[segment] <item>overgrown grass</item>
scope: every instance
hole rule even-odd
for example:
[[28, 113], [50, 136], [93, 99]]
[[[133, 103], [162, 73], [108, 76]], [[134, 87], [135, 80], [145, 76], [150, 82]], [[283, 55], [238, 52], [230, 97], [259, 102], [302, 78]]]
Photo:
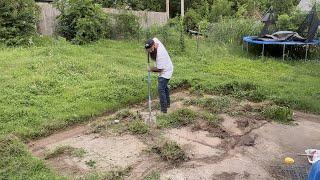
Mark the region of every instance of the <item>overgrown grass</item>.
[[64, 179], [66, 178], [59, 177], [46, 167], [44, 163], [30, 154], [23, 143], [16, 137], [11, 135], [4, 136], [0, 136], [0, 148], [0, 179], [58, 179]]
[[[60, 39], [47, 39], [40, 45], [29, 48], [12, 48], [0, 47], [0, 135], [14, 134], [20, 138], [25, 139], [43, 137], [72, 124], [84, 122], [92, 117], [107, 111], [114, 111], [122, 107], [142, 101], [147, 98], [146, 83], [146, 58], [142, 43], [134, 41], [101, 41], [94, 44], [83, 46], [72, 45]], [[175, 45], [168, 44], [170, 52], [175, 68], [174, 75], [170, 82], [173, 88], [186, 85], [197, 91], [216, 93], [217, 87], [236, 82], [240, 84], [249, 83], [259, 87], [255, 90], [245, 91], [254, 94], [248, 96], [261, 97], [274, 101], [279, 105], [297, 109], [320, 113], [320, 63], [315, 61], [309, 62], [286, 62], [266, 58], [262, 60], [255, 57], [251, 57], [242, 52], [241, 48], [219, 44], [200, 42], [199, 52], [197, 54], [195, 41], [186, 38], [186, 52], [180, 54]], [[16, 140], [23, 155], [19, 155], [3, 147], [1, 153], [5, 153], [1, 162], [1, 176], [13, 178], [25, 177], [54, 176], [42, 163], [32, 157], [18, 140]], [[152, 93], [156, 96], [156, 75], [153, 75]], [[240, 97], [247, 96], [240, 93]], [[253, 93], [257, 90], [258, 96]]]
[[250, 101], [256, 102], [260, 102], [266, 99], [266, 93], [258, 86], [254, 84], [246, 82], [239, 82], [235, 81], [233, 82], [220, 85], [215, 88], [214, 92], [219, 94], [222, 95], [230, 95], [236, 98], [242, 99], [246, 99]]
[[293, 121], [293, 112], [290, 108], [286, 107], [272, 106], [268, 106], [270, 107], [266, 107], [262, 112], [263, 115], [267, 118], [274, 120], [278, 122], [287, 124]]

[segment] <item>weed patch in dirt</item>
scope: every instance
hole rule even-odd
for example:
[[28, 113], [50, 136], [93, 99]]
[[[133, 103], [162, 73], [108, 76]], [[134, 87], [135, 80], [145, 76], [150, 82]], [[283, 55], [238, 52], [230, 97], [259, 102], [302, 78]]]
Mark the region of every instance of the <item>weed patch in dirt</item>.
[[161, 159], [170, 163], [174, 165], [178, 165], [183, 162], [187, 160], [187, 157], [184, 151], [183, 150], [176, 142], [172, 141], [165, 141], [161, 143], [153, 146], [151, 150], [155, 153], [160, 155]]
[[86, 151], [84, 149], [80, 148], [76, 148], [66, 145], [64, 146], [60, 146], [56, 148], [51, 152], [45, 155], [45, 159], [49, 159], [57, 157], [63, 155], [71, 156], [81, 158], [86, 154]]
[[117, 120], [123, 121], [126, 120], [138, 119], [141, 119], [141, 115], [138, 113], [134, 113], [129, 110], [129, 109], [126, 109], [122, 110], [116, 113], [114, 118], [112, 119]]
[[135, 120], [129, 123], [129, 125], [128, 130], [133, 134], [142, 135], [140, 134], [145, 134], [149, 132], [149, 127], [141, 120]]
[[203, 113], [200, 115], [202, 120], [203, 120], [209, 123], [209, 125], [213, 125], [213, 126], [218, 124], [222, 122], [223, 120], [223, 118], [215, 114], [211, 113], [210, 113], [204, 112], [206, 113]]
[[125, 177], [129, 176], [130, 172], [132, 171], [132, 167], [129, 167], [125, 168], [117, 168], [114, 170], [107, 172], [102, 173], [100, 172], [93, 172], [89, 174], [84, 177], [85, 180], [94, 180], [98, 179], [113, 180], [121, 180], [125, 179]]
[[143, 178], [143, 180], [160, 180], [160, 172], [156, 171], [152, 171], [152, 172]]
[[282, 107], [274, 105], [275, 106], [270, 106], [265, 108], [262, 112], [262, 113], [264, 116], [265, 117], [278, 122], [281, 123], [288, 124], [292, 122], [293, 120], [293, 110], [287, 107]]
[[180, 109], [176, 111], [169, 114], [165, 114], [157, 116], [157, 127], [160, 128], [169, 128], [169, 127], [173, 128], [180, 127], [188, 125], [192, 123], [197, 119], [197, 113], [189, 109]]
[[141, 114], [139, 112], [135, 113], [134, 113], [127, 109], [126, 109], [116, 113], [116, 114], [104, 120], [95, 122], [91, 124], [91, 133], [108, 134], [113, 133], [111, 134], [120, 135], [129, 132], [133, 134], [145, 134], [149, 132], [149, 129], [147, 125], [141, 120], [142, 118]]
[[187, 100], [183, 103], [186, 105], [191, 105], [198, 106], [207, 110], [208, 110], [213, 113], [221, 113], [226, 111], [230, 108], [231, 104], [231, 98], [226, 96], [222, 96], [224, 97], [218, 97], [204, 98]]

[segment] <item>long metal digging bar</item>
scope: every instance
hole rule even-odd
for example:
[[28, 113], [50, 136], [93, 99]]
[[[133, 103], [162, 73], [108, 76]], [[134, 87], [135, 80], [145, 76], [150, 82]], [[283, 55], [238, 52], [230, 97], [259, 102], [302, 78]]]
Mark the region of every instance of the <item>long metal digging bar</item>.
[[[148, 71], [148, 102], [149, 114], [149, 118], [147, 124], [150, 124], [151, 123], [152, 109], [151, 102], [152, 104], [151, 93], [151, 73], [152, 72]], [[150, 55], [148, 52], [148, 70], [150, 67]]]

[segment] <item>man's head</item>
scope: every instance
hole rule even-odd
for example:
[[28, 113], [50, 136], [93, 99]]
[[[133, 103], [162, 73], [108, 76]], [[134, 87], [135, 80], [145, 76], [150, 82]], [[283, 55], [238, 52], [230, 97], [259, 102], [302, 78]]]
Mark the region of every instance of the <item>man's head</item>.
[[145, 48], [149, 53], [153, 53], [155, 51], [156, 47], [155, 43], [153, 39], [150, 39], [146, 41]]

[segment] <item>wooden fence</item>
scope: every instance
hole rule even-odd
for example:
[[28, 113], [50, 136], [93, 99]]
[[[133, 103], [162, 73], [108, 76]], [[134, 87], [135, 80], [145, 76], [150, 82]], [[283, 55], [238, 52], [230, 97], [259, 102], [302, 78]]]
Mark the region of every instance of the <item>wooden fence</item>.
[[[57, 9], [52, 6], [52, 4], [46, 3], [36, 3], [39, 5], [41, 12], [40, 21], [38, 25], [38, 32], [43, 35], [47, 35], [49, 36], [54, 34], [57, 21], [56, 22], [56, 18], [60, 13]], [[140, 20], [140, 25], [144, 28], [151, 27], [149, 26], [156, 25], [163, 25], [167, 23], [168, 19], [167, 13], [165, 12], [161, 12], [139, 11], [129, 11], [133, 14], [137, 16]], [[126, 10], [122, 10], [107, 8], [103, 8], [103, 11], [107, 13], [114, 14], [126, 13]]]

